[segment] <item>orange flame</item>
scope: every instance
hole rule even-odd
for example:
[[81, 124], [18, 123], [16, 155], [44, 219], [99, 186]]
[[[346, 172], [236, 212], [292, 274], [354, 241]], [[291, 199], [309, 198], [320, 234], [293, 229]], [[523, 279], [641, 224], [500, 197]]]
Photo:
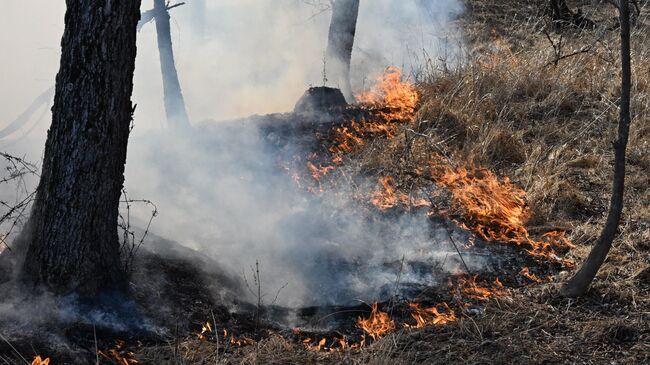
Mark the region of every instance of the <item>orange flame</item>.
[[487, 240], [507, 243], [524, 246], [529, 254], [536, 257], [542, 257], [571, 267], [570, 261], [560, 259], [556, 253], [556, 249], [569, 249], [574, 247], [562, 232], [548, 232], [541, 241], [532, 239], [524, 225], [528, 214], [525, 191], [511, 183], [507, 177], [500, 179], [488, 169], [473, 166], [469, 167], [454, 167], [433, 165], [433, 175], [437, 177], [437, 182], [447, 188], [451, 193], [454, 206], [462, 214], [467, 226], [478, 235]]
[[413, 122], [416, 105], [418, 101], [418, 94], [413, 84], [402, 80], [401, 71], [396, 67], [389, 67], [376, 81], [376, 85], [369, 90], [359, 93], [356, 97], [361, 107], [368, 110], [372, 120], [351, 121], [348, 126], [342, 126], [335, 129], [333, 138], [334, 142], [329, 151], [333, 154], [334, 162], [339, 163], [341, 154], [346, 154], [354, 151], [365, 144], [364, 138], [373, 135], [383, 135], [390, 138], [395, 135], [397, 128], [396, 122]]
[[415, 109], [419, 98], [416, 90], [412, 83], [402, 81], [402, 75], [400, 69], [392, 65], [377, 79], [377, 83], [375, 87], [367, 91], [362, 92], [356, 95], [356, 98], [361, 105], [370, 108], [378, 110], [377, 114], [386, 120], [391, 121], [395, 120], [404, 121], [412, 121]]
[[402, 192], [398, 192], [392, 177], [388, 176], [383, 176], [379, 181], [380, 188], [371, 192], [370, 195], [372, 204], [380, 209], [391, 209], [399, 203], [408, 206], [417, 208], [418, 207], [430, 207], [431, 203], [426, 199], [414, 197]]
[[456, 315], [445, 302], [439, 305], [445, 309], [443, 311], [439, 311], [437, 307], [422, 308], [418, 303], [408, 303], [409, 306], [412, 312], [411, 314], [412, 318], [416, 321], [416, 325], [404, 325], [408, 328], [421, 328], [438, 325], [442, 325], [456, 320]]
[[371, 305], [371, 313], [369, 318], [365, 319], [361, 317], [358, 317], [357, 322], [357, 326], [362, 329], [371, 337], [376, 340], [388, 333], [392, 331], [396, 328], [395, 323], [386, 312], [379, 311], [377, 307], [377, 302]]
[[42, 359], [40, 355], [37, 355], [33, 360], [31, 364], [32, 365], [49, 365], [50, 361], [50, 358], [48, 358]]
[[114, 348], [110, 349], [106, 351], [98, 351], [98, 354], [107, 359], [124, 365], [134, 364], [140, 362], [134, 358], [134, 353], [125, 349], [125, 342], [121, 340], [117, 340]]
[[310, 161], [307, 161], [307, 166], [313, 179], [316, 181], [319, 181], [321, 177], [322, 177], [328, 174], [333, 170], [336, 168], [333, 166], [325, 166], [319, 165], [318, 167], [315, 165]]
[[206, 334], [213, 332], [212, 326], [211, 325], [209, 321], [207, 321], [203, 326], [202, 324], [202, 328], [201, 332], [196, 334], [199, 339], [203, 341], [204, 341], [207, 339]]
[[533, 273], [531, 273], [528, 267], [524, 267], [519, 271], [519, 275], [533, 282], [538, 283], [542, 282], [543, 281], [540, 277]]
[[502, 284], [497, 278], [492, 284], [480, 283], [482, 284], [477, 283], [477, 275], [467, 276], [468, 275], [464, 275], [457, 277], [456, 283], [450, 279], [450, 287], [452, 287], [452, 291], [458, 291], [463, 298], [481, 301], [486, 301], [493, 297], [501, 297], [506, 295], [507, 293]]

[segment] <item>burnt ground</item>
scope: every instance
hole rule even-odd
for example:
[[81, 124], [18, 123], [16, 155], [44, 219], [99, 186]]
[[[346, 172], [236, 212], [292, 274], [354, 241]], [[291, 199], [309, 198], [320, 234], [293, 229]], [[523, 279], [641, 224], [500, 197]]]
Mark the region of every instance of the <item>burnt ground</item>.
[[[116, 340], [127, 340], [126, 348], [142, 363], [166, 364], [421, 364], [642, 364], [650, 362], [650, 265], [648, 258], [650, 235], [648, 160], [648, 84], [647, 4], [640, 2], [643, 8], [633, 35], [635, 77], [633, 130], [628, 155], [628, 184], [625, 213], [614, 247], [588, 294], [574, 301], [558, 297], [557, 292], [572, 270], [533, 260], [511, 246], [477, 242], [472, 250], [491, 252], [506, 259], [497, 276], [509, 289], [507, 295], [473, 303], [458, 321], [417, 330], [401, 329], [361, 349], [331, 353], [305, 350], [304, 337], [332, 339], [341, 335], [358, 336], [362, 333], [353, 324], [359, 313], [369, 313], [368, 305], [299, 309], [307, 324], [331, 320], [339, 330], [303, 331], [297, 335], [281, 325], [267, 320], [287, 309], [270, 307], [257, 324], [255, 303], [230, 304], [237, 295], [237, 279], [194, 265], [143, 251], [139, 267], [158, 277], [169, 277], [169, 283], [161, 292], [147, 281], [133, 284], [143, 312], [165, 325], [151, 332], [119, 331], [96, 327], [98, 349], [112, 349]], [[611, 143], [615, 133], [617, 89], [617, 34], [612, 31], [612, 8], [596, 7], [585, 1], [569, 1], [570, 6], [579, 6], [603, 28], [593, 32], [566, 30], [559, 33], [547, 27], [543, 4], [470, 0], [467, 14], [459, 19], [473, 55], [468, 67], [457, 72], [435, 73], [418, 81], [422, 99], [417, 120], [452, 156], [474, 160], [511, 179], [527, 191], [532, 215], [527, 223], [530, 232], [563, 227], [577, 247], [566, 255], [578, 263], [585, 258], [602, 225], [609, 195], [611, 174]], [[46, 332], [62, 333], [75, 347], [56, 347], [44, 340], [43, 334], [25, 330], [25, 336], [12, 338], [11, 344], [26, 357], [36, 354], [52, 357], [54, 363], [93, 363], [95, 353], [92, 326], [48, 327]], [[360, 161], [368, 155], [359, 154], [357, 162], [365, 164], [365, 171], [399, 172], [405, 162], [394, 158], [395, 146], [387, 143], [371, 144], [374, 161]], [[216, 325], [230, 326], [237, 337], [245, 336], [257, 340], [253, 346], [233, 346], [213, 336], [201, 341], [196, 335], [214, 312]], [[446, 299], [454, 308], [455, 302], [446, 282], [423, 291], [418, 300], [432, 305]], [[565, 50], [591, 45], [591, 51], [566, 58], [553, 67], [555, 56], [544, 29], [555, 43], [562, 34]], [[400, 322], [410, 320], [400, 300], [380, 302], [379, 309], [391, 312]], [[532, 283], [515, 274], [524, 266], [539, 276], [550, 275], [543, 283]], [[233, 290], [217, 297], [205, 293], [214, 280]], [[7, 343], [2, 342], [0, 351], [8, 363], [22, 363]], [[160, 314], [161, 305], [165, 300], [180, 309]], [[287, 114], [272, 117], [279, 121], [291, 117]], [[487, 283], [493, 278], [491, 273], [484, 273]], [[114, 363], [101, 357], [100, 362]]]
[[[31, 359], [36, 355], [50, 358], [57, 364], [95, 363], [99, 351], [99, 361], [106, 364], [135, 359], [148, 363], [139, 353], [147, 349], [167, 346], [173, 350], [171, 354], [156, 359], [156, 363], [177, 361], [174, 354], [181, 351], [181, 343], [189, 338], [197, 338], [206, 322], [218, 330], [205, 333], [203, 342], [219, 344], [219, 337], [224, 329], [228, 331], [225, 343], [216, 351], [224, 356], [278, 335], [297, 345], [325, 340], [324, 348], [341, 349], [337, 339], [344, 338], [351, 345], [371, 341], [356, 324], [357, 318], [370, 315], [370, 303], [289, 308], [272, 305], [260, 307], [252, 300], [241, 277], [220, 271], [218, 264], [199, 252], [159, 237], [150, 237], [135, 257], [131, 282], [131, 298], [110, 298], [95, 308], [83, 309], [84, 305], [74, 301], [59, 308], [63, 311], [75, 311], [77, 320], [46, 322], [9, 337], [7, 342], [0, 343], [0, 356], [7, 361], [20, 363], [21, 356]], [[522, 250], [513, 246], [487, 242], [474, 237], [469, 244], [471, 234], [455, 226], [454, 220], [460, 220], [459, 216], [442, 217], [433, 215], [429, 219], [431, 227], [445, 227], [449, 235], [457, 238], [459, 253], [449, 247], [442, 265], [438, 262], [385, 262], [386, 271], [399, 273], [405, 263], [418, 275], [433, 275], [434, 279], [427, 284], [399, 280], [382, 296], [386, 299], [378, 304], [378, 310], [387, 312], [401, 326], [414, 324], [407, 302], [415, 302], [427, 307], [449, 302], [454, 311], [468, 315], [482, 314], [485, 300], [459, 299], [450, 282], [468, 273], [462, 262], [485, 258], [490, 264], [481, 266], [480, 270], [468, 269], [478, 283], [492, 284], [497, 278], [508, 288], [518, 288], [532, 282], [519, 274], [522, 267], [530, 267], [531, 273], [541, 276], [556, 274], [561, 267], [529, 256]], [[324, 151], [323, 141], [329, 140], [331, 131], [353, 120], [369, 117], [367, 110], [348, 107], [336, 107], [325, 113], [281, 114], [262, 116], [207, 127], [194, 137], [197, 143], [212, 143], [211, 133], [221, 133], [228, 128], [241, 128], [241, 123], [253, 123], [267, 140], [269, 153], [276, 153], [279, 159], [287, 159], [286, 151]], [[366, 202], [357, 205], [366, 215], [384, 220], [399, 220], [402, 215], [422, 214], [422, 210], [401, 206], [381, 210]], [[442, 268], [447, 261], [464, 268], [455, 276]], [[98, 311], [104, 318], [119, 318], [116, 324], [106, 321], [94, 322]], [[348, 265], [354, 270], [355, 262], [334, 263], [335, 266]], [[48, 336], [41, 338], [42, 330], [48, 331]]]
[[[228, 335], [216, 353], [225, 356], [237, 353], [242, 349], [278, 335], [299, 346], [309, 339], [309, 343], [326, 339], [326, 349], [340, 349], [337, 339], [344, 338], [351, 344], [370, 341], [356, 324], [357, 318], [370, 315], [370, 303], [348, 305], [287, 308], [272, 305], [258, 308], [247, 292], [241, 278], [219, 270], [219, 265], [200, 253], [159, 237], [152, 237], [135, 256], [130, 299], [114, 298], [87, 312], [77, 309], [84, 306], [74, 302], [70, 304], [79, 313], [76, 321], [44, 323], [34, 328], [26, 328], [22, 334], [10, 337], [7, 342], [0, 343], [0, 355], [5, 361], [20, 363], [20, 356], [30, 359], [37, 354], [51, 359], [57, 364], [84, 364], [96, 362], [99, 349], [99, 362], [109, 364], [137, 359], [144, 363], [154, 363], [139, 354], [153, 348], [166, 347], [172, 349], [171, 353], [156, 358], [155, 363], [176, 363], [184, 340], [197, 337], [206, 322], [218, 330], [205, 333], [205, 343], [219, 343], [220, 330], [227, 329]], [[439, 273], [433, 285], [396, 281], [394, 291], [383, 296], [387, 299], [377, 304], [379, 310], [388, 312], [399, 325], [415, 325], [407, 302], [416, 302], [424, 306], [433, 306], [448, 302], [455, 311], [469, 316], [484, 313], [485, 300], [462, 300], [457, 297], [449, 281], [455, 279], [440, 264], [423, 261], [405, 263], [423, 274]], [[459, 244], [460, 254], [450, 249], [445, 260], [459, 265], [473, 257], [489, 259], [490, 263], [474, 273], [478, 283], [491, 283], [498, 278], [506, 288], [519, 288], [532, 282], [518, 274], [522, 267], [529, 267], [532, 273], [540, 276], [556, 274], [561, 266], [534, 259], [516, 247], [483, 241], [474, 237], [472, 245]], [[319, 149], [321, 139], [313, 136], [326, 135], [333, 127], [332, 121], [348, 120], [365, 116], [365, 111], [352, 108], [332, 110], [333, 116], [312, 120], [304, 115], [282, 114], [252, 118], [247, 122], [258, 123], [270, 146], [269, 151], [284, 157], [284, 148]], [[422, 214], [418, 211], [399, 206], [383, 211], [365, 202], [358, 207], [374, 216], [396, 221], [405, 214]], [[468, 242], [470, 233], [456, 227], [453, 221], [461, 218], [432, 216], [429, 221], [432, 227], [444, 226], [460, 242]], [[119, 325], [94, 322], [92, 311], [105, 311], [101, 316], [120, 318]], [[404, 263], [399, 260], [385, 263], [387, 271], [399, 272]], [[214, 128], [213, 133], [219, 133], [225, 128], [237, 128], [235, 123]], [[288, 325], [289, 321], [302, 329], [298, 332]], [[40, 337], [43, 330], [49, 331], [46, 338]], [[204, 143], [211, 143], [209, 136]]]

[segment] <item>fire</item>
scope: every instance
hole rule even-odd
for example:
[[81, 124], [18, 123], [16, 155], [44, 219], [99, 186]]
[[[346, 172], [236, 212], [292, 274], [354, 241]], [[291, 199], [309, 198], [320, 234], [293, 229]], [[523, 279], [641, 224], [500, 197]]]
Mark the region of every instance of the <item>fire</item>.
[[467, 167], [455, 167], [434, 165], [432, 173], [438, 183], [446, 187], [451, 193], [454, 206], [462, 215], [465, 221], [465, 225], [485, 240], [507, 243], [525, 247], [529, 254], [536, 257], [541, 257], [570, 266], [571, 262], [559, 258], [555, 251], [569, 249], [574, 247], [565, 236], [563, 232], [556, 231], [547, 233], [542, 240], [535, 240], [530, 237], [525, 225], [528, 214], [525, 191], [515, 185], [506, 177], [500, 179], [491, 171], [487, 169], [473, 166]]
[[408, 328], [421, 328], [439, 325], [443, 325], [456, 320], [456, 315], [445, 302], [440, 305], [444, 311], [440, 311], [437, 306], [426, 308], [421, 307], [418, 303], [408, 303], [409, 307], [412, 311], [411, 316], [416, 321], [416, 325], [404, 325]]
[[377, 303], [371, 305], [371, 313], [369, 318], [365, 319], [360, 316], [357, 320], [357, 326], [362, 329], [372, 338], [376, 340], [382, 337], [396, 328], [395, 323], [386, 312], [379, 311]]
[[40, 355], [37, 355], [33, 360], [31, 364], [32, 365], [49, 365], [50, 361], [50, 358], [48, 358], [42, 359]]
[[455, 284], [453, 279], [450, 279], [450, 287], [452, 287], [452, 291], [459, 293], [462, 298], [481, 301], [486, 301], [493, 297], [501, 297], [507, 294], [502, 284], [497, 278], [491, 285], [487, 286], [489, 284], [483, 283], [477, 283], [477, 275], [468, 276], [466, 275], [458, 276]]
[[333, 170], [336, 168], [333, 166], [325, 166], [319, 165], [318, 167], [315, 165], [310, 161], [307, 161], [307, 166], [310, 172], [312, 177], [315, 181], [319, 181], [321, 177], [322, 177], [328, 174]]
[[520, 270], [519, 275], [533, 282], [538, 283], [542, 282], [543, 281], [540, 277], [533, 273], [531, 273], [528, 267], [525, 267]]
[[202, 329], [200, 333], [197, 333], [197, 337], [201, 340], [203, 341], [207, 339], [205, 335], [209, 333], [214, 331], [213, 330], [211, 325], [209, 321], [207, 321], [203, 326], [202, 324]]
[[239, 347], [251, 345], [255, 345], [256, 341], [248, 337], [243, 337], [237, 338], [233, 335], [231, 335], [229, 342], [231, 346], [235, 346]]
[[431, 203], [425, 199], [411, 196], [402, 192], [398, 192], [393, 178], [389, 176], [385, 176], [379, 179], [380, 188], [370, 193], [371, 203], [379, 209], [389, 209], [394, 207], [399, 203], [411, 207], [430, 207]]
[[360, 106], [369, 112], [371, 120], [365, 119], [348, 123], [349, 125], [339, 127], [334, 130], [333, 143], [328, 149], [332, 153], [334, 162], [341, 161], [340, 155], [353, 152], [365, 144], [364, 138], [375, 135], [382, 135], [388, 138], [394, 136], [397, 131], [397, 122], [412, 122], [414, 118], [414, 113], [419, 97], [413, 84], [402, 80], [401, 71], [396, 67], [389, 67], [376, 81], [376, 85], [369, 90], [359, 93], [356, 97]]
[[371, 203], [381, 209], [386, 209], [394, 207], [397, 203], [398, 199], [395, 193], [395, 188], [393, 179], [389, 176], [385, 176], [379, 180], [379, 184], [382, 186], [383, 190], [376, 190], [371, 193]]
[[[229, 340], [229, 334], [228, 330], [224, 328], [222, 331], [223, 338], [227, 339], [228, 343], [232, 346], [236, 347], [240, 347], [249, 345], [253, 345], [257, 342], [250, 338], [244, 336], [239, 338], [235, 337], [231, 332]], [[213, 329], [209, 321], [202, 325], [202, 331], [196, 334], [200, 341], [204, 341], [208, 340], [209, 334], [214, 333], [216, 338], [218, 333], [216, 329], [217, 328]]]
[[308, 338], [302, 341], [305, 348], [311, 351], [320, 351], [324, 349], [325, 349], [326, 342], [327, 344], [326, 338], [322, 338], [320, 341], [316, 342], [311, 342], [314, 341], [310, 338]]
[[128, 365], [132, 364], [139, 363], [139, 361], [133, 357], [136, 355], [132, 352], [125, 349], [125, 342], [121, 340], [117, 340], [114, 348], [110, 349], [106, 351], [98, 351], [98, 354], [107, 359], [115, 362], [119, 364]]
[[361, 105], [370, 108], [377, 110], [377, 114], [382, 118], [389, 121], [399, 120], [400, 121], [412, 121], [414, 118], [414, 113], [419, 97], [417, 92], [412, 83], [402, 81], [402, 75], [400, 69], [392, 65], [378, 78], [376, 86], [370, 90], [362, 92], [355, 96]]

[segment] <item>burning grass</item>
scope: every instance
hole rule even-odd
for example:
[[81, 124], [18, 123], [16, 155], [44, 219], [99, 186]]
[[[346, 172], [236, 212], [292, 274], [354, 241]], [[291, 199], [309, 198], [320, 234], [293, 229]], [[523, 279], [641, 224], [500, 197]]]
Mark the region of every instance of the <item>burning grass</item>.
[[[650, 79], [645, 71], [650, 67], [647, 10], [645, 6], [633, 37], [635, 74], [633, 131], [629, 148], [628, 187], [624, 217], [616, 243], [589, 295], [576, 301], [555, 298], [556, 284], [565, 280], [574, 263], [584, 258], [602, 223], [608, 197], [612, 157], [610, 143], [614, 135], [618, 81], [616, 34], [604, 31], [563, 34], [566, 51], [590, 45], [590, 51], [554, 62], [554, 50], [545, 35], [538, 33], [539, 22], [520, 23], [521, 14], [539, 20], [537, 8], [512, 1], [496, 2], [471, 1], [473, 16], [462, 21], [469, 39], [477, 41], [470, 60], [462, 69], [420, 75], [412, 85], [394, 67], [378, 79], [378, 87], [357, 96], [368, 116], [357, 120], [343, 120], [327, 135], [319, 136], [325, 151], [301, 158], [302, 171], [289, 171], [303, 187], [318, 195], [350, 176], [363, 176], [376, 184], [370, 188], [353, 188], [353, 197], [382, 213], [428, 210], [432, 216], [454, 221], [482, 239], [520, 251], [534, 260], [505, 273], [486, 275], [454, 274], [440, 291], [421, 300], [374, 303], [361, 315], [356, 311], [340, 332], [310, 332], [303, 329], [260, 329], [257, 337], [235, 336], [202, 317], [192, 335], [175, 337], [173, 345], [147, 346], [133, 351], [142, 363], [224, 363], [233, 364], [294, 363], [388, 364], [437, 363], [535, 364], [550, 363], [647, 363], [650, 359], [650, 274], [650, 225], [648, 168]], [[593, 19], [607, 19], [603, 12], [594, 10]], [[115, 351], [123, 357], [125, 348]]]

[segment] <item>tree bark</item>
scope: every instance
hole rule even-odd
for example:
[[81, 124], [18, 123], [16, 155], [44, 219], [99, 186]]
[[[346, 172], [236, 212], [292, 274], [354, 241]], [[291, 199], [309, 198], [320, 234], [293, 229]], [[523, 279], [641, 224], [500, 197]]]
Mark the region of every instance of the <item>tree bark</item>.
[[612, 195], [606, 223], [600, 236], [587, 259], [579, 270], [565, 285], [562, 289], [561, 294], [567, 297], [576, 297], [585, 294], [607, 255], [615, 238], [623, 208], [626, 152], [631, 121], [630, 110], [631, 88], [630, 26], [630, 17], [629, 4], [626, 0], [620, 2], [619, 8], [621, 28], [621, 62], [622, 70], [621, 93], [618, 130], [618, 137], [614, 144], [615, 153]]
[[160, 58], [161, 70], [163, 80], [164, 100], [165, 107], [168, 124], [173, 128], [185, 129], [189, 127], [189, 121], [175, 63], [171, 36], [170, 23], [170, 16], [166, 5], [165, 0], [154, 0], [154, 16], [156, 24], [157, 38]]
[[27, 283], [45, 288], [57, 294], [75, 293], [91, 298], [105, 290], [122, 290], [126, 283], [120, 262], [117, 222], [120, 195], [124, 180], [124, 168], [133, 110], [131, 99], [136, 52], [136, 28], [140, 15], [140, 0], [66, 0], [65, 30], [63, 35], [60, 68], [56, 78], [53, 118], [46, 142], [42, 171], [31, 216], [21, 238], [26, 246], [21, 276]]
[[348, 101], [350, 102], [354, 99], [351, 87], [350, 78], [350, 67], [356, 29], [360, 0], [336, 0], [333, 5], [333, 12], [329, 30], [328, 40], [328, 44], [326, 52], [326, 66], [328, 76], [341, 90]]

